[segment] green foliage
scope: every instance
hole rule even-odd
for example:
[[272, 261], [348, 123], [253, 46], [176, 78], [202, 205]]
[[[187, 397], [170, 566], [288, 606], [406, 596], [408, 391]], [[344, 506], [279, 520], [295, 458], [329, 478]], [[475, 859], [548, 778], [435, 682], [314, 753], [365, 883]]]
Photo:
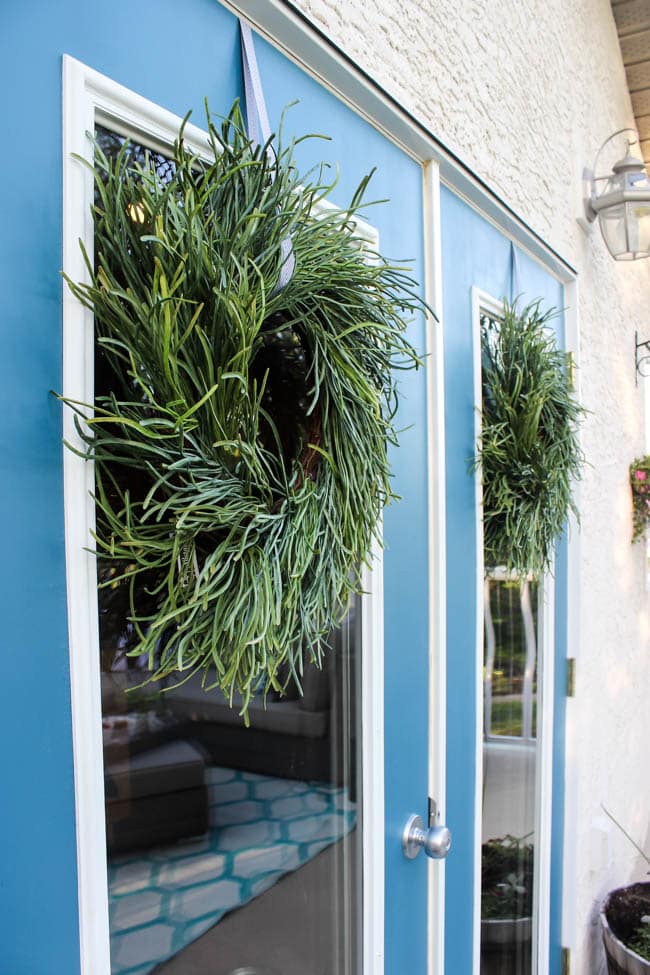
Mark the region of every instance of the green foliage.
[[630, 465], [630, 483], [632, 492], [633, 512], [633, 542], [637, 541], [644, 536], [647, 526], [650, 521], [650, 455], [637, 459]]
[[[515, 700], [501, 700], [496, 695], [492, 700], [492, 710], [491, 735], [499, 736], [521, 737], [523, 733], [523, 703], [521, 699]], [[532, 733], [536, 736], [536, 719], [537, 703], [534, 699], [533, 704]]]
[[[367, 178], [346, 210], [329, 209], [316, 219], [313, 208], [330, 190], [320, 175], [300, 177], [293, 162], [293, 146], [253, 147], [247, 139], [237, 104], [219, 129], [207, 118], [214, 159], [208, 163], [189, 153], [181, 132], [173, 150], [174, 173], [165, 183], [152, 163], [138, 164], [126, 144], [115, 160], [96, 147], [95, 263], [88, 262], [89, 283], [67, 281], [74, 295], [94, 312], [100, 379], [92, 419], [85, 419], [82, 404], [71, 404], [96, 472], [97, 543], [102, 587], [127, 586], [136, 639], [131, 655], [146, 655], [152, 676], [202, 671], [228, 694], [240, 690], [245, 707], [258, 686], [279, 688], [281, 665], [299, 683], [304, 654], [319, 661], [325, 634], [343, 617], [352, 591], [360, 591], [360, 564], [367, 559], [381, 509], [391, 498], [387, 445], [397, 440], [393, 421], [397, 405], [394, 369], [412, 367], [420, 362], [405, 338], [403, 316], [423, 310], [415, 284], [400, 267], [364, 250], [353, 230]], [[290, 233], [297, 266], [289, 284], [276, 294], [284, 241]]]
[[534, 863], [534, 848], [532, 844], [523, 842], [527, 837], [519, 838], [509, 835], [500, 838], [490, 839], [482, 844], [481, 879], [481, 915], [483, 919], [512, 919], [532, 916]]
[[650, 883], [638, 882], [611, 891], [604, 904], [604, 912], [611, 931], [626, 947], [649, 960], [650, 936]]
[[646, 960], [650, 961], [650, 916], [644, 916], [641, 920], [642, 922], [637, 929], [635, 935], [629, 942], [629, 947]]
[[487, 565], [501, 566], [520, 575], [540, 575], [550, 566], [555, 539], [561, 534], [569, 509], [576, 511], [572, 498], [572, 482], [580, 476], [583, 458], [578, 439], [578, 426], [583, 411], [572, 395], [567, 375], [565, 354], [558, 348], [547, 326], [555, 311], [542, 312], [538, 301], [518, 310], [515, 304], [504, 303], [503, 317], [496, 320], [484, 318], [481, 325], [482, 357], [482, 431], [476, 462], [482, 470], [484, 545]]

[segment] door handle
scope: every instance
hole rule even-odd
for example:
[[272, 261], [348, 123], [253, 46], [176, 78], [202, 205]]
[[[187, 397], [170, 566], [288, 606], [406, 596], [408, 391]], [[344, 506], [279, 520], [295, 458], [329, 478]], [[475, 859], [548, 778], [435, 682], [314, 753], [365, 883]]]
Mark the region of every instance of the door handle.
[[407, 821], [402, 836], [402, 845], [404, 856], [409, 859], [415, 858], [423, 847], [427, 856], [433, 859], [445, 859], [451, 847], [451, 831], [445, 826], [433, 826], [426, 829], [420, 815], [411, 815]]

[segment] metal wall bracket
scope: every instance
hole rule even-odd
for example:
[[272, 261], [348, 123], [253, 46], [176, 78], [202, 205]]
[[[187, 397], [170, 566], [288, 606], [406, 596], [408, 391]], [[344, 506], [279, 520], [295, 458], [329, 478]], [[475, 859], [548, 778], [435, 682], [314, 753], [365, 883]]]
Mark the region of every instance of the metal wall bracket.
[[650, 375], [650, 339], [639, 341], [638, 335], [638, 331], [635, 331], [635, 356], [636, 374], [635, 379], [638, 386], [638, 376], [646, 377]]

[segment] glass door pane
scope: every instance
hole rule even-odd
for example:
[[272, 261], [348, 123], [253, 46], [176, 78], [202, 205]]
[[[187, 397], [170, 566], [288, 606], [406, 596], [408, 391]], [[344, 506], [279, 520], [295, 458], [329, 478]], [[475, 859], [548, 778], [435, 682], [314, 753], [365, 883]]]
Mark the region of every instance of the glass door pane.
[[[228, 701], [218, 689], [205, 690], [200, 675], [147, 683], [147, 662], [128, 654], [137, 642], [130, 616], [129, 588], [115, 563], [98, 558], [103, 741], [112, 974], [125, 975], [361, 975], [362, 856], [361, 851], [360, 683], [361, 617], [359, 601], [353, 603], [342, 626], [331, 633], [322, 668], [310, 663], [309, 647], [303, 649], [304, 669], [300, 688], [288, 677], [284, 693], [259, 691], [248, 706], [249, 726], [240, 714], [241, 700]], [[131, 145], [128, 151], [137, 163], [149, 157], [163, 183], [173, 174], [173, 164], [159, 154], [149, 156], [143, 146]], [[111, 373], [98, 352], [95, 361], [96, 395], [110, 391]], [[104, 129], [96, 130], [103, 153], [119, 153], [124, 139]], [[144, 586], [137, 596], [141, 616], [155, 610]], [[138, 475], [115, 467], [113, 474], [120, 482]], [[142, 489], [133, 483], [133, 498]]]
[[532, 970], [533, 922], [535, 915], [535, 874], [537, 850], [538, 768], [537, 716], [541, 711], [538, 688], [538, 650], [542, 645], [540, 630], [540, 610], [541, 587], [536, 583], [487, 571], [484, 593], [484, 708], [481, 901], [481, 975], [530, 975]]
[[102, 691], [112, 973], [123, 975], [149, 972], [216, 975], [335, 975], [360, 973], [361, 862], [356, 720], [356, 676], [359, 647], [358, 613], [353, 608], [343, 626], [331, 636], [331, 649], [322, 669], [307, 665], [301, 695], [289, 688], [286, 694], [255, 698], [250, 708], [250, 726], [245, 728], [236, 699], [231, 707], [218, 691], [204, 691], [197, 677], [168, 692], [155, 683], [138, 688], [145, 675], [135, 658], [127, 658], [128, 626], [100, 600], [102, 615]]

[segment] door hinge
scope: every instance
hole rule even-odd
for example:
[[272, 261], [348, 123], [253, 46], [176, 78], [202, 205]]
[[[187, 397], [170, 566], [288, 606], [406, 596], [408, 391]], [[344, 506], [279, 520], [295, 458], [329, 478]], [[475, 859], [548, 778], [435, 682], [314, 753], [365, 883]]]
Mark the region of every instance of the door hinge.
[[566, 691], [567, 697], [575, 697], [576, 669], [576, 658], [567, 658], [566, 665]]
[[570, 392], [575, 392], [576, 388], [576, 366], [575, 355], [573, 351], [568, 351], [566, 354], [567, 381]]
[[561, 952], [561, 975], [570, 975], [571, 971], [571, 955], [570, 948], [566, 947], [562, 947]]

